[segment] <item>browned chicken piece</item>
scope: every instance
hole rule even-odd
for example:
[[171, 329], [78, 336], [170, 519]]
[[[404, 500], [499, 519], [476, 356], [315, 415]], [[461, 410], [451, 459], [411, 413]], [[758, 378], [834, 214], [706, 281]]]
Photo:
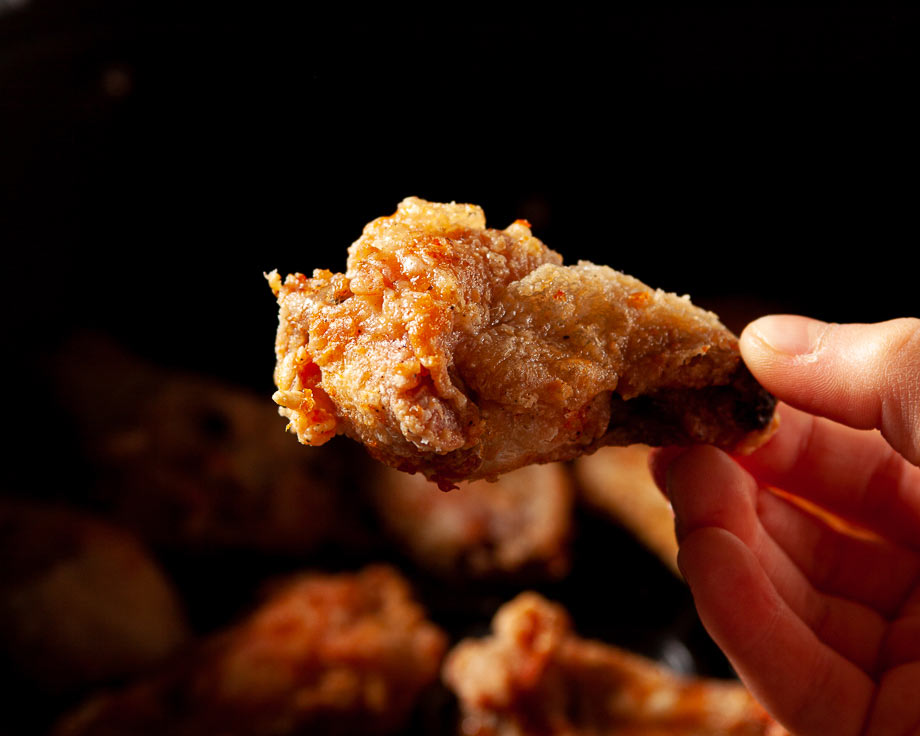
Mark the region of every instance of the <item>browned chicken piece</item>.
[[500, 609], [494, 619], [492, 636], [461, 641], [448, 655], [443, 672], [444, 681], [458, 696], [461, 708], [461, 733], [465, 736], [699, 736], [779, 736], [786, 733], [766, 713], [739, 682], [677, 675], [655, 662], [607, 644], [583, 639], [573, 633], [565, 610], [534, 593], [523, 593]]
[[131, 534], [85, 514], [59, 507], [3, 498], [0, 502], [0, 661], [0, 670], [12, 664], [17, 681], [56, 695], [70, 694], [139, 674], [169, 658], [191, 635], [177, 592], [145, 548]]
[[574, 468], [579, 497], [589, 506], [608, 516], [631, 533], [672, 571], [679, 576], [676, 560], [678, 548], [671, 506], [654, 481], [649, 466], [650, 447], [641, 444], [622, 447], [605, 447], [592, 454], [575, 459]]
[[359, 536], [342, 494], [345, 463], [339, 448], [333, 445], [304, 452], [277, 431], [278, 414], [259, 397], [236, 385], [150, 363], [130, 354], [102, 336], [87, 334], [74, 338], [54, 358], [49, 381], [76, 432], [92, 471], [90, 504], [157, 547], [187, 550], [243, 549], [271, 553], [297, 554], [311, 552], [325, 544], [345, 545]]
[[98, 697], [58, 724], [56, 736], [162, 736], [289, 736], [295, 734], [391, 734], [403, 727], [422, 689], [435, 682], [446, 646], [445, 634], [425, 619], [422, 609], [411, 599], [408, 584], [392, 567], [372, 566], [355, 574], [305, 575], [286, 583], [241, 624], [213, 636], [165, 671], [119, 692]]
[[774, 402], [742, 365], [736, 339], [713, 314], [693, 306], [688, 299], [654, 289], [613, 269], [584, 262], [568, 267], [519, 220], [504, 230], [486, 229], [483, 211], [474, 205], [432, 203], [408, 197], [394, 215], [373, 220], [349, 249], [346, 273], [315, 270], [311, 279], [302, 274], [268, 276], [280, 306], [274, 398], [302, 443], [318, 446], [340, 432], [362, 442], [374, 457], [401, 470], [421, 473], [447, 487], [460, 480], [491, 477], [531, 463], [567, 460], [605, 445], [708, 443], [731, 449], [747, 446], [771, 424]]
[[442, 493], [436, 485], [418, 474], [409, 475], [375, 463], [367, 482], [372, 502], [386, 531], [417, 564], [437, 574], [477, 578], [490, 577], [559, 578], [569, 570], [569, 543], [572, 521], [573, 489], [569, 474], [560, 464], [532, 465], [512, 471], [493, 482], [482, 480], [462, 483], [451, 493]]

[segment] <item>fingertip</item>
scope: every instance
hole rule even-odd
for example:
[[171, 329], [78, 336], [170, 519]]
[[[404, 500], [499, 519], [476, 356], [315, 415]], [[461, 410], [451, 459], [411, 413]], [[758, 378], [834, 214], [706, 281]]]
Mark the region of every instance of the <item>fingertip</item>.
[[712, 446], [698, 446], [685, 451], [671, 463], [667, 475], [667, 488], [674, 512], [679, 541], [697, 528], [714, 527], [726, 529], [735, 534], [747, 538], [753, 534], [756, 524], [756, 509], [755, 504], [757, 485], [753, 478], [726, 453]]
[[778, 315], [771, 315], [756, 319], [747, 325], [742, 331], [739, 337], [739, 347], [742, 359], [755, 376], [759, 378], [758, 374], [776, 358], [777, 352], [769, 342], [765, 335], [770, 332], [770, 325], [775, 323], [781, 317]]
[[745, 363], [757, 380], [779, 398], [795, 400], [804, 380], [814, 390], [813, 382], [821, 378], [820, 373], [813, 375], [811, 368], [818, 360], [828, 335], [834, 325], [806, 317], [785, 314], [761, 317], [748, 325], [743, 331], [739, 341], [740, 352]]
[[741, 355], [754, 377], [780, 400], [811, 413], [860, 429], [879, 429], [895, 449], [916, 464], [920, 463], [920, 423], [916, 418], [920, 400], [916, 387], [920, 362], [920, 319], [903, 318], [872, 324], [836, 324], [794, 315], [770, 315], [751, 322], [743, 331], [739, 341]]
[[679, 457], [686, 452], [689, 448], [684, 446], [670, 446], [668, 447], [654, 448], [649, 454], [648, 462], [650, 471], [654, 481], [663, 495], [668, 496], [667, 481], [669, 469], [673, 462]]
[[811, 354], [819, 349], [824, 335], [833, 325], [812, 318], [788, 314], [778, 314], [761, 317], [750, 323], [743, 331], [740, 340], [743, 346], [759, 351], [765, 351], [773, 357], [786, 358]]
[[708, 488], [735, 485], [738, 473], [744, 471], [729, 454], [713, 446], [707, 445], [699, 445], [687, 449], [675, 457], [670, 463], [666, 477], [668, 491], [672, 498], [676, 494], [704, 492]]

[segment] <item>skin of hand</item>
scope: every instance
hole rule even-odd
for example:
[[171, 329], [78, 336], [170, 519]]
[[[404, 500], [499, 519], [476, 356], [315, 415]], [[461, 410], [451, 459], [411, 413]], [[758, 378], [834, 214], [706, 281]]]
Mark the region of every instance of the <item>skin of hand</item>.
[[680, 547], [678, 564], [691, 589], [701, 620], [749, 689], [781, 724], [798, 736], [901, 736], [920, 734], [920, 332], [920, 320], [904, 318], [876, 324], [838, 325], [791, 315], [776, 315], [753, 321], [740, 336], [742, 356], [757, 379], [780, 400], [780, 426], [768, 443], [747, 457], [732, 457], [712, 447], [661, 450], [652, 456], [652, 472], [671, 500]]

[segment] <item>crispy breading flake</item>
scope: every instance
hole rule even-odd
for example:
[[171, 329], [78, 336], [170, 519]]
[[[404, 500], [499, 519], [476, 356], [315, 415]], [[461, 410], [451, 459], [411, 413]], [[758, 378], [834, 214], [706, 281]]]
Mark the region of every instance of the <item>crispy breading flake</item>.
[[316, 270], [311, 278], [293, 273], [280, 284], [276, 273], [268, 277], [280, 305], [275, 381], [280, 392], [308, 392], [311, 400], [295, 408], [285, 399], [280, 409], [304, 444], [319, 444], [339, 432], [361, 441], [375, 457], [401, 470], [420, 471], [446, 488], [458, 481], [493, 476], [532, 463], [571, 459], [604, 445], [712, 443], [727, 449], [750, 444], [752, 434], [762, 437], [772, 418], [774, 402], [743, 366], [735, 336], [711, 313], [693, 306], [689, 299], [650, 288], [628, 275], [586, 262], [564, 267], [561, 257], [533, 236], [527, 222], [518, 220], [504, 230], [486, 228], [483, 210], [470, 204], [440, 204], [407, 197], [393, 215], [372, 221], [349, 249], [345, 274]]

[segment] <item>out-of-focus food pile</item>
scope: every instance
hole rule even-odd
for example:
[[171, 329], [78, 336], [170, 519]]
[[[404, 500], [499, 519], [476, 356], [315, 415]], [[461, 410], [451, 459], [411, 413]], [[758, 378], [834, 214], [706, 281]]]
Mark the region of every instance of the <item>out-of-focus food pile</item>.
[[474, 480], [446, 493], [419, 475], [403, 474], [372, 461], [357, 443], [335, 440], [321, 447], [303, 447], [285, 428], [271, 401], [248, 390], [139, 359], [100, 335], [82, 334], [67, 342], [41, 369], [62, 415], [51, 418], [60, 443], [74, 443], [83, 463], [59, 497], [38, 499], [28, 488], [5, 488], [0, 505], [0, 664], [12, 733], [64, 736], [135, 734], [522, 734], [776, 734], [776, 727], [736, 680], [701, 628], [673, 562], [676, 550], [668, 505], [650, 480], [646, 447], [609, 448], [571, 463], [528, 466], [491, 482]]

